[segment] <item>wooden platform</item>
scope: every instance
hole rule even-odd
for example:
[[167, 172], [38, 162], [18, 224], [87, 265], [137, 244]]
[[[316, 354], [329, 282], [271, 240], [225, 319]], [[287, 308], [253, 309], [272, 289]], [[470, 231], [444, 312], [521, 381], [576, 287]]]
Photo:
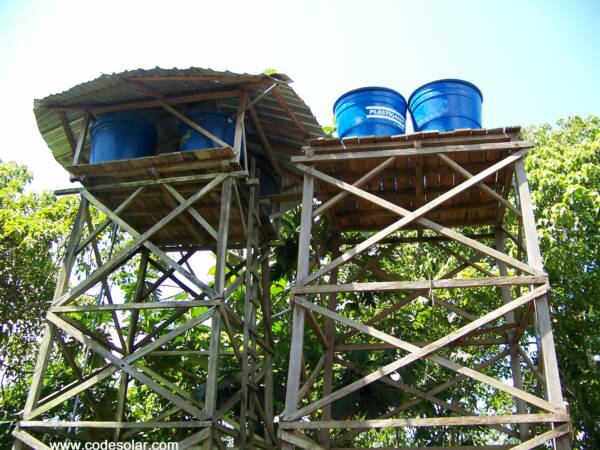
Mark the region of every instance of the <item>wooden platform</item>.
[[[305, 156], [292, 158], [296, 164], [312, 165], [315, 169], [351, 185], [391, 156], [396, 156], [395, 161], [381, 172], [362, 185], [357, 185], [372, 194], [413, 211], [466, 180], [437, 155], [443, 153], [455, 161], [464, 169], [474, 175], [484, 170], [505, 157], [521, 144], [520, 127], [492, 129], [460, 130], [449, 132], [426, 132], [403, 135], [336, 139], [320, 139], [311, 141], [309, 146], [303, 148]], [[477, 186], [473, 187], [427, 214], [427, 218], [447, 227], [451, 227], [495, 224], [499, 220], [502, 208], [500, 202]], [[335, 218], [339, 231], [362, 231], [379, 230], [399, 219], [396, 215], [370, 202], [350, 194], [329, 210]], [[503, 197], [507, 197], [510, 190], [513, 170], [511, 165], [484, 179], [485, 184]], [[316, 197], [324, 203], [341, 191], [330, 183], [319, 182]]]
[[[68, 167], [70, 173], [80, 181], [92, 194], [113, 211], [142, 185], [143, 190], [119, 216], [140, 233], [144, 233], [181, 203], [168, 189], [167, 185], [173, 187], [185, 200], [200, 191], [220, 174], [231, 174], [236, 177], [238, 188], [234, 190], [234, 200], [230, 215], [229, 241], [232, 247], [245, 245], [245, 223], [247, 219], [247, 183], [252, 182], [237, 161], [233, 160], [234, 152], [230, 147], [204, 150], [168, 153], [154, 156], [93, 164], [86, 164]], [[151, 242], [162, 247], [191, 247], [213, 249], [217, 240], [186, 211], [179, 215], [153, 235]], [[222, 185], [219, 185], [199, 200], [194, 208], [214, 230], [218, 230]], [[260, 215], [262, 239], [274, 239], [275, 232], [266, 212], [262, 209]]]
[[166, 153], [152, 156], [92, 164], [84, 164], [67, 167], [68, 171], [86, 186], [91, 185], [143, 180], [169, 176], [183, 176], [196, 174], [237, 170], [242, 170], [239, 162], [234, 160], [234, 150], [230, 147], [218, 147], [220, 148], [205, 149], [193, 151]]

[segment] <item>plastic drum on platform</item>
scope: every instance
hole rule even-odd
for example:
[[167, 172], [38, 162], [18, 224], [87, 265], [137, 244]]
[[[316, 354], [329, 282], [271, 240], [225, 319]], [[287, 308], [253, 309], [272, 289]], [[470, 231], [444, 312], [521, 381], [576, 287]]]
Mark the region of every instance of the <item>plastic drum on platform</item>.
[[456, 79], [445, 79], [427, 83], [416, 90], [410, 97], [408, 103], [415, 131], [429, 131], [433, 130], [444, 131], [449, 131], [461, 128], [482, 128], [482, 103], [483, 99], [481, 91], [472, 83]]
[[114, 160], [121, 160], [154, 155], [157, 143], [157, 132], [151, 122], [138, 117], [129, 115], [111, 114], [100, 118], [91, 126], [91, 152], [90, 163], [97, 163]]
[[405, 133], [405, 128], [407, 104], [403, 96], [394, 90], [382, 87], [365, 87], [348, 92], [340, 97], [334, 104], [334, 112], [336, 119], [338, 134], [340, 138], [375, 135], [375, 136], [401, 134]]
[[[199, 110], [189, 114], [187, 117], [203, 128], [231, 146], [233, 146], [235, 134], [235, 129], [236, 123], [229, 113], [214, 109], [207, 109], [203, 110]], [[181, 122], [179, 128], [180, 143], [179, 150], [184, 151], [196, 150], [219, 147], [222, 146], [211, 139], [195, 130], [185, 123]]]

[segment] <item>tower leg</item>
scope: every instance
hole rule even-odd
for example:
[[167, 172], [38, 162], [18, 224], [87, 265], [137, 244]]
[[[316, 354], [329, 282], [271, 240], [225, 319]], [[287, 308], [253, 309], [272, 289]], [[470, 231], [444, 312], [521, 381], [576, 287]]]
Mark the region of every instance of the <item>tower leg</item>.
[[[225, 279], [230, 212], [231, 208], [232, 186], [233, 179], [229, 177], [223, 183], [218, 238], [216, 260], [215, 289], [219, 298], [223, 301], [223, 297], [225, 293]], [[212, 319], [209, 352], [209, 360], [206, 389], [205, 412], [214, 422], [216, 413], [218, 382], [218, 363], [220, 351], [220, 343], [222, 322], [221, 309], [217, 309]], [[217, 431], [211, 425], [208, 437], [204, 443], [204, 448], [208, 450], [213, 447]]]
[[[534, 304], [535, 308], [536, 326], [541, 344], [542, 357], [547, 396], [549, 401], [558, 407], [567, 414], [563, 399], [552, 330], [550, 313], [547, 296], [545, 295], [536, 299]], [[543, 270], [543, 266], [537, 234], [532, 202], [526, 177], [525, 166], [523, 160], [518, 160], [515, 164], [515, 175], [522, 214], [528, 263], [536, 269]], [[569, 434], [556, 438], [553, 446], [558, 450], [569, 450], [571, 447]]]
[[[302, 365], [303, 353], [305, 309], [294, 303], [292, 305], [292, 337], [288, 370], [288, 380], [286, 390], [286, 399], [283, 417], [297, 410], [299, 400], [298, 395], [300, 384], [300, 374]], [[303, 279], [309, 274], [310, 247], [312, 222], [312, 206], [314, 190], [314, 177], [305, 173], [303, 186], [302, 209], [301, 223], [299, 241], [299, 247], [297, 273], [297, 284], [301, 284]], [[286, 442], [282, 445], [282, 449], [286, 450], [293, 449], [292, 445]]]

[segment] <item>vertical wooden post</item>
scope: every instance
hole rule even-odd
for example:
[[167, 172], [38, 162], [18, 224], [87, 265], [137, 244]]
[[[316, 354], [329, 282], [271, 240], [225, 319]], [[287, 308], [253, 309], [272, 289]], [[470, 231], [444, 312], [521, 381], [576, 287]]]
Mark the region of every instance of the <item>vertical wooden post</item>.
[[73, 156], [72, 165], [76, 165], [80, 163], [79, 162], [85, 143], [90, 121], [90, 114], [87, 110], [84, 114], [81, 132], [80, 132], [74, 154]]
[[[76, 259], [76, 251], [84, 227], [86, 212], [88, 205], [88, 201], [82, 197], [80, 201], [79, 207], [67, 245], [65, 255], [60, 269], [57, 283], [54, 294], [54, 300], [58, 299], [68, 290], [69, 284], [69, 278]], [[46, 320], [44, 332], [33, 375], [31, 385], [23, 411], [23, 416], [27, 416], [32, 410], [38, 402], [43, 384], [43, 380], [54, 340], [55, 326]]]
[[239, 98], [239, 104], [236, 116], [236, 123], [234, 139], [234, 143], [233, 147], [235, 151], [235, 157], [238, 161], [242, 151], [244, 136], [244, 128], [245, 108], [247, 100], [247, 94], [243, 91]]
[[[148, 263], [149, 253], [146, 248], [142, 248], [140, 261], [138, 270], [133, 302], [138, 303], [140, 300], [144, 291], [144, 285]], [[118, 394], [117, 405], [117, 412], [115, 420], [119, 422], [123, 421], [126, 399], [130, 378], [126, 371], [122, 371], [121, 376]], [[132, 354], [134, 350], [134, 345], [140, 310], [132, 310], [130, 320], [125, 351], [126, 356]], [[115, 428], [114, 437], [116, 443], [120, 438], [121, 428]]]
[[[250, 372], [250, 348], [254, 339], [251, 335], [251, 327], [255, 326], [254, 320], [255, 316], [255, 306], [253, 302], [255, 296], [253, 279], [256, 267], [256, 248], [257, 230], [255, 217], [257, 213], [256, 208], [258, 201], [256, 185], [252, 183], [249, 188], [249, 200], [247, 220], [246, 262], [245, 283], [244, 308], [243, 346], [242, 359], [242, 375], [240, 409], [240, 449], [244, 449], [249, 448], [248, 435], [252, 436], [254, 427], [249, 424], [251, 420], [253, 424], [254, 419], [250, 417], [250, 404], [253, 400], [250, 390], [249, 384]], [[255, 161], [252, 160], [250, 172], [251, 179], [254, 179], [255, 169]]]
[[[225, 280], [227, 249], [232, 190], [232, 185], [233, 179], [228, 176], [223, 183], [221, 195], [221, 204], [217, 248], [216, 257], [215, 290], [218, 296], [222, 299], [225, 289]], [[205, 412], [209, 417], [214, 418], [216, 411], [218, 379], [218, 367], [220, 348], [220, 342], [222, 321], [220, 309], [217, 309], [212, 317], [210, 343], [209, 346], [209, 357], [205, 403]], [[211, 427], [209, 436], [204, 443], [204, 449], [212, 449], [215, 429]]]
[[[300, 376], [302, 363], [305, 313], [305, 309], [296, 304], [292, 298], [292, 306], [293, 310], [292, 319], [292, 337], [288, 370], [288, 380], [286, 390], [286, 400], [284, 412], [284, 417], [296, 411], [298, 406], [298, 397], [300, 385]], [[297, 283], [301, 283], [304, 278], [308, 276], [309, 272], [313, 201], [314, 187], [314, 176], [305, 173], [303, 187], [302, 209], [297, 272]], [[291, 444], [286, 443], [281, 447], [285, 450], [292, 448]]]
[[[510, 360], [514, 386], [519, 389], [523, 389], [523, 380], [520, 362], [520, 357], [518, 349], [519, 343], [515, 341], [515, 329], [510, 329], [508, 333], [510, 352]], [[497, 229], [495, 233], [496, 247], [498, 251], [505, 252], [505, 243], [504, 234], [501, 229]], [[501, 289], [504, 305], [508, 303], [512, 300], [511, 291], [509, 286], [502, 286]], [[521, 399], [516, 398], [516, 406], [517, 414], [527, 414], [527, 409], [526, 403]], [[519, 424], [519, 432], [522, 443], [528, 439], [528, 428], [527, 424]], [[507, 266], [504, 262], [498, 261], [499, 270], [500, 276], [508, 276]], [[507, 324], [515, 324], [515, 318], [514, 311], [510, 311], [505, 316]]]
[[[270, 289], [271, 287], [269, 257], [265, 257], [262, 261], [262, 283], [263, 305], [263, 320], [265, 332], [265, 337], [270, 346], [273, 347], [271, 313], [271, 304]], [[273, 369], [273, 356], [270, 352], [266, 352], [265, 357], [266, 372], [264, 378], [265, 391], [264, 396], [264, 407], [267, 424], [265, 425], [273, 428], [274, 418], [274, 392]], [[270, 445], [274, 444], [268, 431], [265, 435], [265, 441]], [[262, 251], [269, 252], [269, 249], [266, 245]]]
[[[334, 356], [335, 334], [335, 322], [332, 318], [327, 318], [325, 332], [326, 339], [329, 346], [326, 350], [324, 359], [323, 378], [323, 398], [333, 392], [333, 366]], [[331, 444], [330, 433], [328, 429], [324, 429], [321, 433], [320, 438], [320, 443], [323, 448], [329, 449]], [[332, 239], [331, 250], [331, 256], [332, 260], [338, 257], [340, 253], [339, 248], [339, 242], [337, 238]], [[337, 299], [337, 293], [330, 293], [328, 296], [328, 309], [332, 311], [336, 311]], [[332, 405], [328, 404], [323, 408], [322, 417], [323, 421], [331, 420]], [[338, 267], [331, 272], [330, 280], [330, 284], [336, 284], [338, 281]]]
[[[538, 298], [534, 301], [537, 330], [541, 344], [541, 349], [548, 400], [566, 413], [566, 409], [563, 400], [557, 361], [552, 330], [550, 313], [547, 295]], [[527, 182], [524, 161], [520, 158], [514, 165], [520, 203], [522, 213], [528, 263], [536, 269], [543, 270], [543, 266], [537, 234], [532, 202]], [[555, 440], [555, 449], [560, 450], [567, 450], [571, 448], [569, 435], [563, 435]]]

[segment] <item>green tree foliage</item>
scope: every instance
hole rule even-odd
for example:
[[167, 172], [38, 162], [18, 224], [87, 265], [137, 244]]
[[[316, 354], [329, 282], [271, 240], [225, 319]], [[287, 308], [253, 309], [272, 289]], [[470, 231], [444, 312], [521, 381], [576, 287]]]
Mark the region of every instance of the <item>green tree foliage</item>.
[[536, 142], [536, 148], [527, 159], [526, 165], [533, 198], [544, 265], [550, 276], [552, 290], [551, 303], [556, 344], [565, 396], [570, 405], [581, 448], [600, 448], [600, 202], [600, 117], [574, 118], [559, 121], [556, 128], [546, 125], [529, 128], [526, 137]]
[[37, 341], [41, 331], [41, 322], [52, 296], [56, 281], [57, 269], [65, 238], [71, 226], [74, 213], [74, 202], [68, 198], [57, 199], [53, 194], [47, 192], [39, 194], [26, 192], [26, 188], [31, 179], [31, 175], [24, 166], [10, 162], [4, 163], [0, 162], [0, 387], [0, 420], [14, 420], [13, 414], [21, 408], [27, 391], [27, 380], [32, 371]]

